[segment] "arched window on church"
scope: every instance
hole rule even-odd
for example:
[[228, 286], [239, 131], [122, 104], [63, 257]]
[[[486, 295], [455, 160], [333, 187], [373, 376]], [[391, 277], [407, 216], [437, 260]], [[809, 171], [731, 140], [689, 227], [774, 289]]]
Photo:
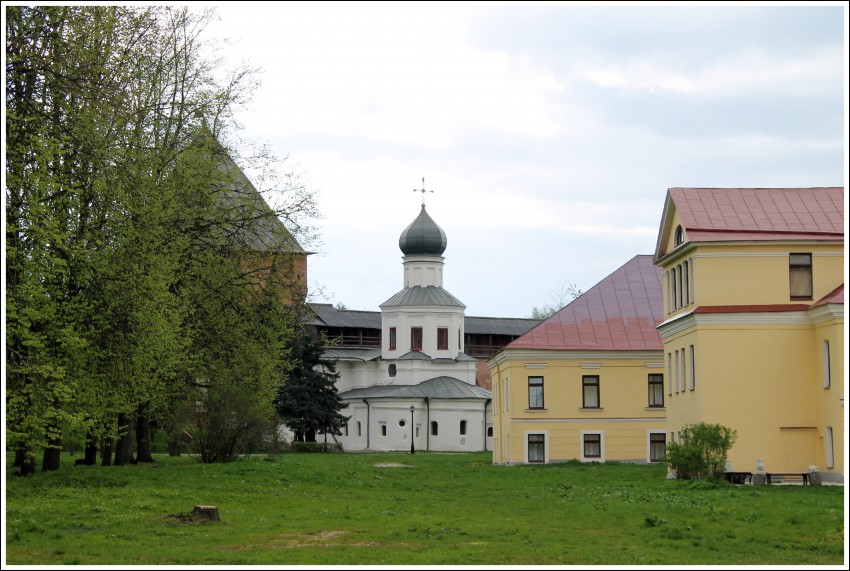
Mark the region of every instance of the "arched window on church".
[[358, 437], [362, 436], [361, 423], [360, 421], [357, 421], [357, 435]]
[[460, 422], [459, 431], [460, 435], [466, 435], [467, 424], [466, 420], [461, 420]]
[[435, 436], [438, 435], [438, 423], [435, 421], [431, 421], [431, 435]]

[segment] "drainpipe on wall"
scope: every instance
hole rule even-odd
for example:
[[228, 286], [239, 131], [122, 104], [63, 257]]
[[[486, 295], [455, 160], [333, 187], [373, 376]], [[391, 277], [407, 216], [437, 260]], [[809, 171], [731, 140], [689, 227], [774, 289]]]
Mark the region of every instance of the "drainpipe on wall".
[[424, 397], [424, 401], [426, 406], [426, 427], [425, 425], [426, 433], [426, 448], [425, 446], [426, 451], [430, 450], [429, 446], [430, 440], [430, 402], [428, 397]]
[[487, 405], [491, 402], [491, 399], [486, 399], [484, 404], [483, 417], [483, 423], [484, 445], [484, 451], [487, 451], [487, 436], [486, 415]]
[[366, 428], [367, 436], [367, 444], [366, 448], [368, 451], [370, 444], [370, 437], [369, 439], [370, 431], [370, 406], [368, 401], [365, 397], [361, 400], [366, 404], [367, 408], [367, 424]]

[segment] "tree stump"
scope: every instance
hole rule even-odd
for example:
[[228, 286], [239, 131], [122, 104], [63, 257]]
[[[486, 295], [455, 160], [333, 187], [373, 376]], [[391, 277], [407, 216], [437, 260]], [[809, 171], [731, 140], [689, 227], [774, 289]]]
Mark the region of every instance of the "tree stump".
[[220, 521], [218, 510], [216, 506], [211, 506], [195, 505], [193, 511], [194, 515], [200, 518], [207, 519], [211, 521]]

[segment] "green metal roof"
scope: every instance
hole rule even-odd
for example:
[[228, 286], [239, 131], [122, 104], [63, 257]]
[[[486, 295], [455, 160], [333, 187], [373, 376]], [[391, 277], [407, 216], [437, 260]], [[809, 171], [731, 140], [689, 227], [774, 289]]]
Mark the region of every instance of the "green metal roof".
[[380, 398], [397, 399], [426, 398], [439, 400], [462, 399], [492, 399], [492, 393], [484, 388], [466, 383], [456, 378], [445, 376], [431, 378], [416, 385], [384, 385], [358, 389], [353, 389], [337, 394], [342, 399]]
[[440, 256], [445, 251], [447, 243], [446, 234], [428, 215], [423, 204], [420, 212], [416, 219], [403, 231], [399, 239], [399, 247], [405, 255], [427, 255]]
[[381, 308], [387, 307], [432, 306], [455, 307], [465, 308], [466, 306], [446, 290], [437, 286], [413, 286], [402, 290], [380, 305]]
[[338, 361], [370, 361], [379, 359], [383, 351], [379, 348], [340, 348], [331, 346], [324, 349], [321, 358]]

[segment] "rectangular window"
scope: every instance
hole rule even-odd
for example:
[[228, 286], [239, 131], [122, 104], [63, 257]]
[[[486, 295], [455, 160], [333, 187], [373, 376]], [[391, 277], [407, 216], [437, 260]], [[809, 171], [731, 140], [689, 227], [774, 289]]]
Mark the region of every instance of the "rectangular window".
[[588, 433], [583, 435], [583, 449], [585, 458], [601, 458], [601, 453], [602, 449], [601, 442], [601, 434], [597, 433]]
[[677, 267], [677, 279], [678, 295], [677, 300], [679, 308], [683, 307], [683, 274], [682, 267], [681, 265]]
[[545, 434], [528, 434], [528, 463], [545, 463]]
[[666, 437], [665, 433], [659, 432], [654, 432], [649, 434], [649, 462], [658, 462], [663, 461], [666, 457]]
[[459, 430], [459, 434], [462, 435], [466, 435], [466, 430], [467, 424], [466, 420], [462, 420], [460, 421]]
[[448, 328], [437, 328], [437, 350], [448, 350]]
[[651, 407], [664, 407], [663, 374], [650, 374], [648, 378], [648, 387], [649, 391], [648, 406]]
[[673, 392], [673, 384], [672, 386], [673, 379], [672, 358], [672, 354], [668, 352], [667, 356], [668, 386], [668, 395], [672, 396]]
[[834, 468], [834, 459], [833, 436], [833, 428], [829, 426], [826, 429], [826, 437], [825, 441], [826, 451], [826, 468]]
[[681, 369], [680, 373], [681, 383], [681, 390], [683, 393], [686, 389], [687, 380], [686, 377], [686, 355], [684, 347], [681, 351]]
[[680, 363], [679, 350], [675, 350], [675, 366], [674, 373], [675, 377], [674, 381], [675, 391], [676, 393], [680, 392], [680, 381], [679, 377]]
[[583, 408], [600, 408], [600, 397], [599, 376], [582, 376], [583, 402]]
[[672, 308], [674, 312], [677, 309], [678, 289], [677, 290], [678, 274], [678, 268], [674, 267], [672, 271], [672, 285], [673, 283], [672, 292]]
[[543, 377], [528, 377], [528, 394], [529, 401], [528, 409], [544, 409]]
[[411, 350], [422, 350], [422, 327], [411, 327]]
[[667, 309], [668, 313], [672, 313], [673, 309], [672, 296], [672, 282], [673, 282], [672, 278], [673, 272], [671, 270], [666, 273], [667, 291]]
[[812, 255], [808, 254], [790, 253], [789, 258], [790, 292], [791, 298], [811, 299], [813, 295], [812, 262]]
[[690, 390], [695, 390], [695, 350], [694, 345], [689, 345], [690, 357], [690, 387], [689, 385]]
[[438, 435], [438, 423], [435, 421], [431, 421], [431, 435], [435, 436]]
[[688, 268], [689, 264], [686, 260], [683, 264], [683, 278], [684, 282], [683, 289], [684, 304], [685, 306], [689, 305], [691, 301], [689, 297], [689, 272]]
[[395, 350], [396, 348], [397, 335], [396, 334], [396, 327], [390, 327], [389, 332], [389, 350]]
[[823, 344], [823, 361], [824, 373], [823, 384], [824, 388], [830, 388], [831, 384], [830, 359], [830, 354], [829, 341], [824, 339]]

